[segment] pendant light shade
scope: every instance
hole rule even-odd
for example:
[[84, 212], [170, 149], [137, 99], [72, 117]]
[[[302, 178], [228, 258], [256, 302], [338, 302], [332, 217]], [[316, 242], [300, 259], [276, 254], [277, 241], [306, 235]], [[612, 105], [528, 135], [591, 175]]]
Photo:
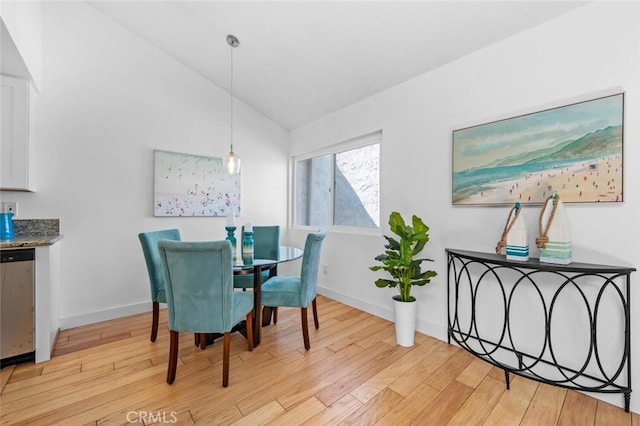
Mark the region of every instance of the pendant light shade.
[[241, 160], [239, 156], [233, 152], [233, 148], [231, 146], [231, 149], [226, 159], [227, 168], [229, 173], [232, 174], [237, 174], [240, 172]]
[[230, 150], [226, 160], [227, 169], [230, 174], [238, 174], [240, 171], [241, 162], [240, 158], [233, 150], [233, 121], [234, 115], [233, 81], [233, 49], [239, 46], [239, 41], [234, 35], [228, 35], [226, 39], [231, 48], [231, 58], [230, 62], [231, 66], [230, 73], [230, 144]]

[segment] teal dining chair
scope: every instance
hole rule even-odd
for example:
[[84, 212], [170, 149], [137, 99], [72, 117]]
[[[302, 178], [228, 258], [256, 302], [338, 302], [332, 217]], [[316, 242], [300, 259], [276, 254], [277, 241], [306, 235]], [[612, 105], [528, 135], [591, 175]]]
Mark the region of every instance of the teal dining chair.
[[223, 346], [223, 387], [228, 387], [230, 338], [232, 328], [242, 320], [246, 318], [248, 351], [253, 351], [253, 294], [234, 291], [233, 284], [233, 267], [231, 243], [227, 240], [217, 241], [188, 242], [161, 240], [158, 244], [164, 274], [170, 336], [170, 350], [167, 377], [167, 383], [172, 384], [176, 376], [179, 336], [179, 332], [188, 332], [199, 333], [201, 341], [206, 339], [206, 334], [215, 333], [224, 333]]
[[152, 308], [152, 327], [150, 340], [154, 343], [157, 337], [159, 317], [159, 303], [166, 303], [166, 299], [164, 283], [164, 276], [157, 246], [158, 242], [163, 239], [178, 241], [181, 239], [179, 229], [168, 229], [157, 231], [147, 232], [138, 234], [139, 239], [141, 244], [148, 272], [151, 292]]
[[[280, 240], [280, 226], [274, 226], [253, 226], [254, 254], [254, 258], [259, 259], [278, 259]], [[250, 289], [253, 288], [253, 274], [239, 274], [234, 277], [234, 288]], [[277, 273], [276, 264], [271, 268], [265, 268], [262, 272], [262, 282], [264, 282], [269, 278]], [[241, 229], [241, 237], [237, 244], [238, 250], [237, 256], [241, 258], [242, 252], [241, 250], [244, 226]]]
[[[271, 307], [275, 310], [280, 306], [293, 307], [301, 307], [302, 330], [305, 350], [310, 348], [307, 314], [307, 309], [310, 304], [312, 305], [315, 329], [319, 328], [316, 300], [318, 269], [322, 243], [326, 235], [324, 231], [307, 234], [302, 260], [301, 272], [300, 276], [276, 276], [268, 279], [261, 287], [261, 296], [262, 306]], [[277, 324], [277, 313], [274, 319]]]

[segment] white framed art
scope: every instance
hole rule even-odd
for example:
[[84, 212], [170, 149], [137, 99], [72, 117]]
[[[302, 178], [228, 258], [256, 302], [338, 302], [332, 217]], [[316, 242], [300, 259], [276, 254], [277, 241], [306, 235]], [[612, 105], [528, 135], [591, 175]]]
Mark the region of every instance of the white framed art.
[[227, 216], [231, 211], [238, 217], [241, 211], [240, 204], [241, 195], [240, 174], [233, 175], [229, 174], [223, 165], [222, 158], [195, 155], [159, 150], [154, 150], [154, 216]]

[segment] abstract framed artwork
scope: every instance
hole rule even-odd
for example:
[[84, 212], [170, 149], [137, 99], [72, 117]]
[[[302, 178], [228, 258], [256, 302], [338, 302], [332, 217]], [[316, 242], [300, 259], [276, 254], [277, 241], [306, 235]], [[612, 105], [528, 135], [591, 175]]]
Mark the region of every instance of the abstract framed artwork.
[[236, 216], [240, 216], [240, 175], [230, 175], [223, 166], [223, 162], [221, 158], [194, 155], [158, 150], [154, 150], [154, 216], [225, 216], [232, 211]]
[[453, 205], [501, 205], [519, 202], [525, 204], [540, 204], [555, 191], [564, 202], [594, 203], [623, 201], [623, 121], [624, 93], [620, 93], [453, 131], [452, 198]]

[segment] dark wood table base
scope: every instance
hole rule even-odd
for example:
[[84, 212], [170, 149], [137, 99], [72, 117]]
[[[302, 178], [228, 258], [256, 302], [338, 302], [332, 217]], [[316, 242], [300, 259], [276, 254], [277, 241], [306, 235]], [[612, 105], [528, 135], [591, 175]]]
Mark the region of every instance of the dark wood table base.
[[[270, 325], [272, 317], [273, 309], [270, 307], [263, 307], [262, 312], [262, 326], [264, 327]], [[246, 321], [244, 320], [232, 328], [232, 332], [238, 332], [247, 338], [246, 325]], [[222, 333], [207, 333], [207, 339], [206, 344], [210, 345], [214, 344], [215, 340], [224, 336]], [[194, 343], [198, 347], [200, 344], [199, 334], [196, 332]]]

